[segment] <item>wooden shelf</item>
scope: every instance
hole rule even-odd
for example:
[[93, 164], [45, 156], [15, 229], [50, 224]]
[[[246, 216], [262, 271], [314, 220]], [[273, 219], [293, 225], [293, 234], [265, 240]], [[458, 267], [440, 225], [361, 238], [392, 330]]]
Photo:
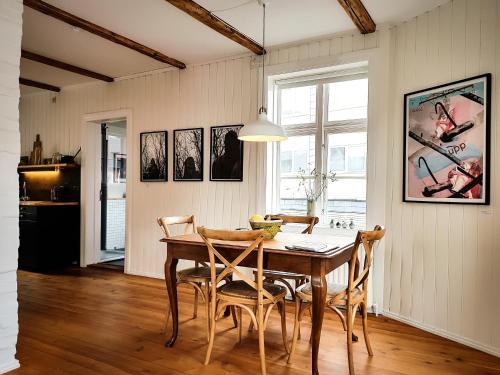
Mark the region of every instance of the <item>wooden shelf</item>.
[[59, 163], [61, 164], [52, 164], [30, 165], [19, 165], [18, 168], [18, 172], [39, 171], [56, 171], [61, 169], [78, 168], [81, 166], [78, 164]]

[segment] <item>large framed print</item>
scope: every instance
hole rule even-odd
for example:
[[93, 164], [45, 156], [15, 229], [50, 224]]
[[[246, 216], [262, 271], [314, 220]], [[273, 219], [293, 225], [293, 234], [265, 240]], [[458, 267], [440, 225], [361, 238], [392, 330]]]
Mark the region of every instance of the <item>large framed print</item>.
[[167, 131], [156, 131], [152, 132], [146, 132], [140, 133], [140, 179], [144, 182], [162, 182], [167, 181], [168, 168], [167, 167]]
[[243, 181], [243, 142], [238, 139], [239, 132], [243, 125], [230, 125], [228, 126], [217, 126], [211, 127], [210, 158], [210, 181]]
[[203, 138], [204, 128], [192, 128], [190, 129], [180, 129], [174, 130], [174, 172], [173, 176], [175, 181], [203, 181]]
[[491, 73], [478, 76], [410, 93], [404, 95], [404, 119], [405, 129], [404, 134], [403, 201], [410, 202], [453, 203], [472, 204], [489, 204], [490, 138], [490, 113]]

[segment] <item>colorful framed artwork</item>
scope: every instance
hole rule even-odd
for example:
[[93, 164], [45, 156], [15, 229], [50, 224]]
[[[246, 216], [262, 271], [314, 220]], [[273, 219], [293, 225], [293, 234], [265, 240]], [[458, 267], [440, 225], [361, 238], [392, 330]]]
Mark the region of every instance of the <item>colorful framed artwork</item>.
[[403, 201], [410, 202], [453, 203], [472, 204], [489, 204], [490, 133], [491, 73], [410, 93], [404, 95], [404, 166]]

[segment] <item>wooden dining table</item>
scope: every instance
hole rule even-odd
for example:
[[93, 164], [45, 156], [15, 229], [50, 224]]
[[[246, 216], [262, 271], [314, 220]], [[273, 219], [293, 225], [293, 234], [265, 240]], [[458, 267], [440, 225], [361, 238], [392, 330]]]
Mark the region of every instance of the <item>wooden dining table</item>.
[[[327, 289], [326, 275], [350, 260], [353, 251], [354, 237], [338, 236], [333, 235], [299, 234], [281, 232], [277, 234], [275, 238], [264, 242], [264, 269], [271, 270], [298, 273], [310, 275], [313, 296], [312, 311], [312, 330], [311, 334], [312, 354], [312, 375], [318, 375], [318, 355], [325, 305]], [[166, 341], [165, 346], [172, 347], [175, 343], [178, 336], [178, 303], [176, 281], [176, 271], [178, 260], [189, 260], [203, 262], [209, 262], [208, 251], [206, 245], [198, 234], [186, 234], [160, 240], [167, 244], [167, 257], [164, 268], [166, 285], [169, 298], [173, 324], [171, 337]], [[224, 257], [230, 261], [235, 259], [249, 244], [248, 242], [233, 242], [215, 241], [214, 246]], [[292, 245], [304, 241], [324, 243], [329, 250], [323, 253], [287, 249], [286, 245]], [[247, 257], [239, 266], [255, 268], [257, 264], [257, 252]]]

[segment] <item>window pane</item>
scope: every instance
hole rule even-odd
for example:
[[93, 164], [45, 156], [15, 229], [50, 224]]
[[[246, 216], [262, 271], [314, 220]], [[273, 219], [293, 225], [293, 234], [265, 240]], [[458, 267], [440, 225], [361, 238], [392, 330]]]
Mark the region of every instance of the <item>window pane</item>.
[[328, 84], [329, 88], [328, 113], [328, 121], [336, 121], [354, 119], [367, 118], [368, 90], [368, 79], [359, 79], [350, 81], [336, 82]]
[[365, 178], [347, 179], [339, 179], [333, 182], [329, 182], [328, 191], [327, 216], [328, 224], [333, 220], [334, 227], [338, 228], [351, 229], [366, 229], [366, 182]]
[[284, 151], [286, 152], [281, 152], [281, 173], [290, 173], [292, 170], [292, 152], [290, 151]]
[[345, 171], [345, 147], [330, 147], [329, 154], [329, 170], [335, 172], [341, 172]]
[[[301, 178], [294, 178], [292, 179], [281, 179], [280, 184], [280, 212], [291, 214], [304, 215], [307, 211], [307, 202], [303, 187], [300, 186]], [[313, 183], [312, 178], [310, 183]]]
[[366, 132], [355, 132], [353, 133], [337, 133], [328, 135], [329, 154], [328, 157], [328, 170], [331, 171], [341, 173], [365, 173], [366, 169], [366, 145], [367, 139]]
[[287, 141], [282, 141], [280, 145], [281, 175], [287, 176], [296, 175], [300, 170], [304, 170], [307, 175], [314, 169], [315, 157], [315, 141], [314, 136], [310, 135], [302, 136], [289, 137]]
[[307, 86], [303, 87], [300, 87], [284, 89], [281, 90], [281, 125], [303, 124], [316, 122], [316, 86]]
[[348, 164], [348, 168], [349, 172], [357, 173], [360, 172], [364, 172], [366, 169], [365, 165], [366, 157], [366, 146], [354, 146], [349, 148]]

